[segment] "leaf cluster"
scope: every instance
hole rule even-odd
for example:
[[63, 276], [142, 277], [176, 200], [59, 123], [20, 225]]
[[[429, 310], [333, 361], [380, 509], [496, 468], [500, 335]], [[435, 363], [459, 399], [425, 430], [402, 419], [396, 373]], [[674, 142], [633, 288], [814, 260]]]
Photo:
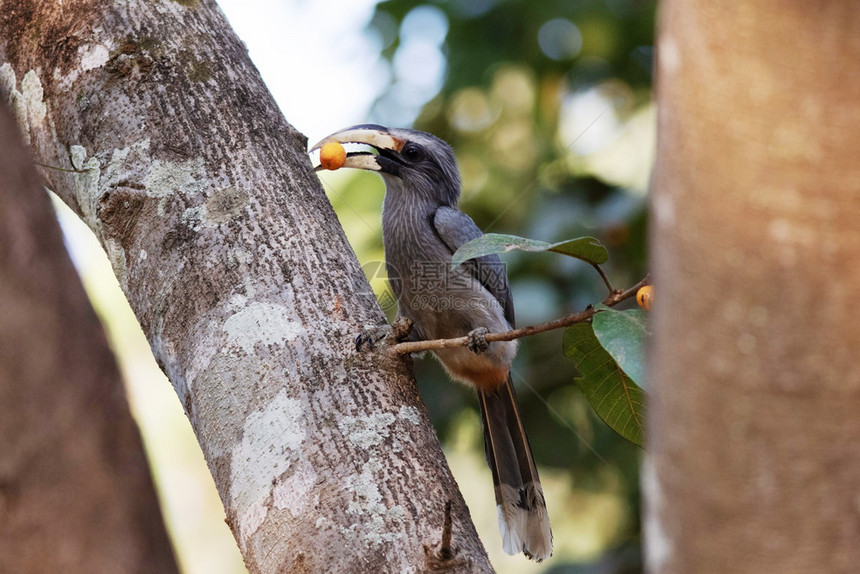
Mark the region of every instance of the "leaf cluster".
[[[641, 310], [616, 311], [605, 305], [599, 305], [591, 323], [584, 322], [575, 324], [566, 328], [562, 342], [563, 354], [573, 361], [580, 375], [574, 379], [596, 414], [611, 428], [624, 438], [640, 447], [644, 446], [644, 429], [646, 412], [645, 393], [641, 387], [645, 378], [644, 347], [647, 335], [647, 314]], [[516, 250], [533, 252], [550, 251], [563, 254], [597, 266], [608, 260], [608, 250], [594, 237], [581, 237], [552, 244], [511, 235], [487, 234], [462, 245], [452, 256], [452, 267], [456, 267], [469, 259]]]

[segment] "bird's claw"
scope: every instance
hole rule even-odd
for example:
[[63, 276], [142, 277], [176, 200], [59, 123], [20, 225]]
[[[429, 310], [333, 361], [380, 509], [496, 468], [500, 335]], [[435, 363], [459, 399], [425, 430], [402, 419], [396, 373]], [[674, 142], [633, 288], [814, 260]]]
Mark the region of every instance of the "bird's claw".
[[488, 329], [484, 327], [480, 327], [471, 331], [467, 334], [468, 340], [468, 346], [469, 350], [476, 354], [480, 354], [488, 350], [489, 344], [486, 339]]
[[380, 342], [384, 340], [392, 331], [392, 327], [389, 325], [384, 325], [382, 326], [376, 327], [363, 331], [356, 337], [355, 344], [356, 351], [360, 352], [374, 350]]
[[384, 325], [371, 328], [364, 331], [357, 336], [355, 342], [356, 350], [360, 352], [373, 350], [383, 345], [391, 344], [395, 344], [407, 338], [412, 330], [413, 322], [409, 319], [402, 316], [397, 317], [392, 325]]

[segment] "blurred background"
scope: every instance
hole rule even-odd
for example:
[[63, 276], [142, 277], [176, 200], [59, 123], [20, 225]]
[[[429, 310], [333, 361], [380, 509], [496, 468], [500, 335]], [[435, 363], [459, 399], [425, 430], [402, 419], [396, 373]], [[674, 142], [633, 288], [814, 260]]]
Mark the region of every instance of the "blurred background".
[[[287, 119], [314, 142], [343, 127], [367, 122], [432, 131], [454, 147], [463, 176], [462, 208], [487, 232], [509, 233], [550, 241], [594, 234], [611, 250], [607, 273], [616, 286], [629, 287], [645, 274], [646, 190], [654, 152], [655, 112], [651, 96], [654, 0], [457, 0], [419, 1], [219, 0], [220, 5], [245, 44]], [[573, 384], [574, 368], [561, 352], [561, 330], [523, 339], [514, 369], [514, 379], [544, 485], [555, 536], [555, 556], [541, 565], [502, 553], [489, 471], [484, 461], [475, 393], [450, 381], [431, 358], [416, 361], [417, 381], [493, 565], [502, 573], [624, 573], [641, 571], [638, 451], [599, 421]], [[169, 529], [183, 570], [190, 574], [225, 574], [245, 571], [200, 450], [170, 384], [160, 372], [95, 238], [72, 214], [58, 205], [70, 249], [118, 354], [155, 475]], [[503, 256], [512, 284], [518, 325], [535, 324], [580, 309], [605, 297], [605, 288], [589, 265], [558, 255], [513, 253]], [[396, 307], [385, 282], [380, 217], [384, 187], [377, 176], [362, 172], [321, 173], [324, 187], [386, 312], [392, 318]]]

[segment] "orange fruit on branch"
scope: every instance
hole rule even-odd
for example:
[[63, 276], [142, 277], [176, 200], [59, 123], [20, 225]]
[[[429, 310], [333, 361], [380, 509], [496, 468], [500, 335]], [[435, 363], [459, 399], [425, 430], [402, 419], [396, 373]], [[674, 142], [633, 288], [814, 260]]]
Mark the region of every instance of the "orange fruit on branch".
[[647, 311], [650, 311], [651, 305], [653, 298], [653, 288], [650, 284], [642, 287], [637, 291], [636, 296], [636, 300], [640, 307]]

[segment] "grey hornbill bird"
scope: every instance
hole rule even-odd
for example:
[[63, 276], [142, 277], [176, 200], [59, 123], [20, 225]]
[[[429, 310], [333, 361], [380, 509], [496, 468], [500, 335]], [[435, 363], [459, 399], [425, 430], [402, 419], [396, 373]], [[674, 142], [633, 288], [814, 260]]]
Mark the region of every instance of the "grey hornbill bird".
[[510, 367], [516, 351], [516, 342], [485, 342], [485, 333], [505, 331], [514, 328], [514, 310], [507, 278], [498, 255], [486, 256], [450, 270], [451, 255], [463, 244], [483, 234], [471, 218], [457, 208], [460, 186], [460, 176], [452, 149], [445, 141], [425, 132], [366, 124], [354, 126], [328, 136], [313, 147], [312, 151], [331, 143], [368, 145], [371, 149], [348, 152], [342, 166], [379, 172], [386, 185], [382, 216], [383, 240], [390, 284], [399, 304], [398, 313], [414, 322], [410, 337], [420, 340], [469, 336], [470, 346], [433, 351], [452, 378], [476, 388], [480, 402], [487, 460], [492, 472], [504, 550], [509, 554], [521, 553], [540, 562], [552, 554], [552, 537], [543, 492], [511, 382]]

